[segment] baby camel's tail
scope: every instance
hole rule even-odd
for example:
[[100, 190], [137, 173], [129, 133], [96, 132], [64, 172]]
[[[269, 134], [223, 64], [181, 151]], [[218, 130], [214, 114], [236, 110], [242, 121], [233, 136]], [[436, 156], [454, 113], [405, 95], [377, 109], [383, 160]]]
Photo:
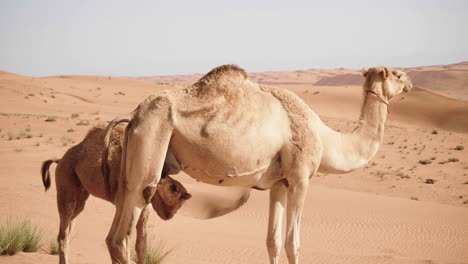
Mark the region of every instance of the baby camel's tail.
[[45, 192], [46, 191], [50, 188], [50, 184], [51, 184], [49, 168], [52, 163], [59, 163], [60, 159], [50, 159], [43, 162], [41, 168], [41, 172], [43, 184], [45, 188]]

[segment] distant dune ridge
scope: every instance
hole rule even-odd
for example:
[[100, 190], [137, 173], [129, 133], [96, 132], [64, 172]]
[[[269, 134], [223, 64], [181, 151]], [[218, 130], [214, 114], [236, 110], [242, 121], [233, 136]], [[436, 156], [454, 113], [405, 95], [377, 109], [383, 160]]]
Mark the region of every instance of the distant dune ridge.
[[[468, 62], [455, 63], [455, 64], [406, 68], [397, 68], [404, 70], [411, 78], [414, 85], [420, 87], [441, 93], [456, 99], [468, 100]], [[361, 74], [361, 69], [349, 69], [342, 68], [338, 69], [316, 69], [289, 71], [272, 72], [250, 73], [250, 78], [256, 82], [275, 85], [304, 84], [318, 86], [332, 86], [361, 85], [364, 80]], [[136, 77], [134, 78], [149, 81], [168, 82], [186, 84], [190, 84], [203, 75], [195, 74], [193, 75], [156, 76]]]
[[[345, 175], [319, 174], [312, 177], [302, 219], [301, 263], [383, 263], [468, 263], [468, 84], [468, 62], [448, 65], [420, 67], [404, 69], [412, 77], [416, 87], [409, 93], [393, 99], [390, 103], [391, 114], [387, 117], [384, 140], [375, 158], [365, 167]], [[169, 89], [177, 89], [191, 84], [203, 74], [128, 78], [105, 76], [62, 75], [36, 78], [0, 71], [0, 178], [0, 223], [4, 223], [8, 217], [19, 218], [27, 217], [44, 229], [45, 242], [56, 237], [59, 221], [56, 206], [56, 187], [44, 194], [39, 169], [42, 161], [51, 158], [60, 158], [68, 148], [81, 141], [92, 126], [129, 112], [148, 96]], [[246, 189], [226, 189], [197, 182], [182, 172], [174, 177], [193, 195], [192, 204], [184, 208], [171, 221], [163, 222], [153, 213], [149, 221], [149, 232], [156, 242], [162, 240], [171, 253], [166, 263], [216, 264], [269, 263], [265, 246], [265, 226], [268, 220], [268, 191], [250, 191], [250, 199], [237, 211], [209, 220], [202, 220], [229, 210], [223, 206], [217, 211], [209, 210], [212, 203], [241, 205], [247, 200]], [[299, 96], [333, 129], [344, 132], [351, 131], [356, 125], [362, 101], [362, 84], [361, 69], [313, 69], [292, 71], [249, 73], [251, 79], [293, 91]], [[79, 216], [71, 238], [70, 262], [78, 264], [91, 263], [110, 263], [105, 240], [115, 212], [113, 206], [98, 199], [90, 198], [83, 213]], [[38, 252], [34, 253], [21, 253], [12, 257], [0, 256], [0, 264], [58, 263], [57, 257]], [[288, 263], [283, 249], [281, 263]], [[56, 180], [51, 166], [51, 180]]]

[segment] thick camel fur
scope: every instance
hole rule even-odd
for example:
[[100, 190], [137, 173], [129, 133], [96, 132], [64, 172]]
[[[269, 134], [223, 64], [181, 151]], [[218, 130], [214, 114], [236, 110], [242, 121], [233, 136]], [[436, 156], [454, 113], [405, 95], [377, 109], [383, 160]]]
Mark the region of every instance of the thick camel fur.
[[[43, 161], [41, 169], [42, 179], [46, 191], [50, 186], [50, 177], [49, 168], [52, 163], [57, 163], [55, 174], [57, 193], [57, 202], [60, 219], [60, 226], [58, 238], [60, 263], [68, 263], [68, 247], [70, 234], [76, 217], [81, 213], [90, 194], [115, 204], [115, 195], [119, 187], [121, 155], [121, 145], [123, 137], [123, 127], [119, 126], [112, 132], [108, 150], [109, 154], [107, 162], [109, 166], [109, 182], [112, 186], [108, 188], [101, 172], [101, 159], [104, 149], [104, 126], [100, 125], [92, 128], [81, 143], [69, 149], [61, 159]], [[153, 208], [162, 219], [167, 220], [173, 217], [184, 202], [191, 197], [182, 184], [166, 175], [157, 185], [145, 189], [140, 194], [145, 200], [147, 205], [151, 202]], [[136, 251], [139, 263], [143, 263], [146, 256], [146, 224], [149, 213], [149, 208], [145, 207], [143, 212], [139, 218], [137, 228]], [[112, 190], [110, 194], [107, 189]]]
[[145, 204], [140, 194], [145, 188], [160, 181], [163, 166], [179, 168], [195, 179], [210, 184], [226, 186], [240, 186], [261, 189], [270, 189], [270, 213], [268, 226], [267, 245], [270, 263], [278, 263], [282, 241], [281, 236], [282, 220], [286, 210], [286, 229], [285, 248], [289, 263], [299, 263], [299, 240], [301, 214], [310, 177], [318, 171], [333, 173], [346, 173], [366, 165], [376, 153], [382, 141], [389, 100], [398, 94], [412, 90], [412, 84], [405, 73], [385, 67], [376, 67], [363, 72], [366, 79], [363, 89], [364, 98], [358, 125], [352, 133], [345, 134], [334, 131], [325, 125], [314, 111], [292, 92], [283, 89], [261, 85], [249, 80], [245, 71], [234, 65], [224, 65], [212, 70], [193, 85], [184, 89], [165, 91], [156, 96], [151, 96], [141, 103], [131, 116], [123, 146], [121, 179], [125, 181], [125, 187], [118, 189], [116, 197], [116, 212], [113, 223], [106, 240], [113, 263], [128, 263], [127, 243], [129, 229], [133, 227]]

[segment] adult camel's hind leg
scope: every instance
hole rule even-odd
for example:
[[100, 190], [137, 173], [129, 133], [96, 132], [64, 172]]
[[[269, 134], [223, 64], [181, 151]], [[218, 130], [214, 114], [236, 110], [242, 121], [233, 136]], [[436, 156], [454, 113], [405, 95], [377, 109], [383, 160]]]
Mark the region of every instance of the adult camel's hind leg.
[[149, 212], [150, 206], [146, 206], [142, 211], [136, 227], [137, 231], [137, 235], [136, 239], [135, 250], [137, 255], [138, 261], [139, 264], [144, 264], [145, 262], [147, 250], [147, 221], [149, 217]]
[[286, 205], [287, 190], [283, 182], [276, 182], [270, 190], [269, 223], [268, 221], [267, 241], [266, 241], [270, 262], [272, 264], [279, 264], [279, 259], [282, 242], [281, 236], [282, 222]]
[[84, 208], [86, 201], [89, 196], [88, 192], [83, 189], [82, 188], [72, 167], [67, 167], [64, 163], [68, 160], [62, 160], [56, 171], [57, 201], [58, 210], [60, 218], [60, 222], [59, 233], [57, 238], [59, 254], [59, 260], [60, 264], [64, 264], [68, 263], [68, 252], [69, 242], [75, 219]]
[[134, 117], [127, 127], [125, 135], [122, 154], [121, 177], [119, 177], [119, 188], [116, 197], [116, 213], [113, 221], [112, 226], [106, 239], [106, 243], [113, 263], [128, 263], [129, 256], [128, 243], [131, 230], [135, 227], [137, 219], [140, 217], [141, 210], [147, 205], [143, 197], [143, 190], [151, 183], [157, 183], [160, 179], [162, 170], [172, 131], [172, 126], [169, 119], [169, 108], [166, 101], [158, 99], [151, 98], [140, 105]]
[[309, 156], [305, 155], [301, 158], [299, 158], [297, 164], [293, 165], [291, 170], [288, 174], [287, 178], [289, 185], [287, 192], [287, 207], [286, 212], [287, 220], [286, 229], [285, 250], [290, 264], [299, 264], [300, 233], [300, 225], [301, 217], [310, 177], [316, 173], [321, 157], [321, 146], [315, 146]]

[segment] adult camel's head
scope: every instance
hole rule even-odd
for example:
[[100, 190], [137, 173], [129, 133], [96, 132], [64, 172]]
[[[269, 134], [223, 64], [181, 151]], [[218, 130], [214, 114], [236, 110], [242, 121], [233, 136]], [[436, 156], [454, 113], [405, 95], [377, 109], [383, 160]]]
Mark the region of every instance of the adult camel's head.
[[154, 195], [151, 201], [153, 208], [157, 213], [160, 218], [164, 220], [168, 220], [172, 218], [181, 207], [185, 201], [191, 198], [191, 194], [189, 194], [184, 186], [179, 182], [175, 180], [168, 176], [166, 176], [160, 180], [157, 187], [157, 191]]
[[413, 87], [412, 83], [406, 73], [402, 71], [385, 67], [374, 67], [367, 70], [363, 70], [363, 74], [366, 79], [364, 86], [364, 91], [376, 94], [386, 101], [387, 105], [390, 99], [399, 94], [403, 92], [409, 92]]

